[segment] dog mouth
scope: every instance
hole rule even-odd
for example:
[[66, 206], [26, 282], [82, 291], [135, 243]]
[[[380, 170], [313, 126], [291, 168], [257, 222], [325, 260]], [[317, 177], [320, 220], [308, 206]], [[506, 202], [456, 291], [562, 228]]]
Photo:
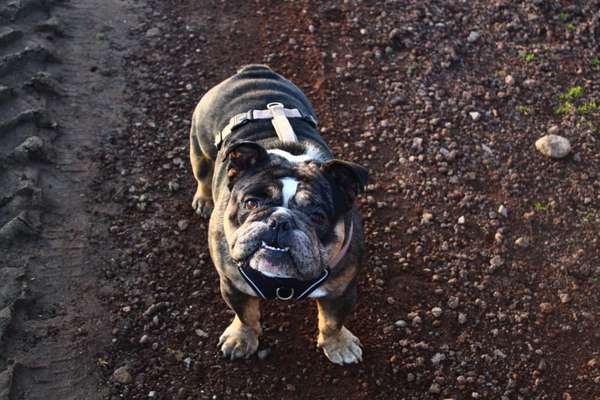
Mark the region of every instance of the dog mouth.
[[282, 247], [273, 246], [268, 244], [264, 241], [262, 241], [260, 247], [269, 251], [277, 252], [281, 253], [285, 253], [289, 252], [289, 247], [285, 247], [281, 248]]

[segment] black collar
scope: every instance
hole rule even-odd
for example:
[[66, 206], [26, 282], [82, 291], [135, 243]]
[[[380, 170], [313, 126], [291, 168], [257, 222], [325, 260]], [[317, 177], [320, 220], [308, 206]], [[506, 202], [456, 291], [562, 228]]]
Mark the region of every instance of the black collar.
[[293, 278], [268, 277], [260, 272], [247, 266], [243, 266], [238, 268], [242, 276], [251, 287], [257, 295], [266, 300], [278, 299], [279, 300], [299, 300], [305, 298], [322, 284], [328, 277], [330, 273], [329, 268], [325, 268], [321, 275], [313, 280], [305, 281]]

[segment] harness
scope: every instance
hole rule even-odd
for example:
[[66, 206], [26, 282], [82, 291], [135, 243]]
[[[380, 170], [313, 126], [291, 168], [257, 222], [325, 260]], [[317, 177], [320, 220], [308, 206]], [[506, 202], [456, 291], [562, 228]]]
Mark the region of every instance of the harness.
[[[305, 281], [293, 278], [269, 277], [245, 264], [238, 267], [240, 274], [258, 296], [263, 299], [298, 300], [305, 298], [317, 289], [330, 277], [331, 271], [344, 257], [348, 251], [353, 233], [352, 215], [348, 212], [344, 221], [344, 240], [341, 249], [332, 259], [319, 276], [309, 281]], [[311, 114], [303, 114], [300, 110], [285, 108], [282, 103], [275, 102], [267, 104], [267, 110], [253, 110], [233, 116], [223, 130], [219, 134], [215, 140], [215, 145], [219, 149], [225, 139], [236, 129], [252, 121], [270, 119], [279, 139], [283, 143], [293, 143], [299, 141], [290, 123], [288, 118], [298, 118], [304, 120], [314, 127], [318, 126], [316, 119]]]

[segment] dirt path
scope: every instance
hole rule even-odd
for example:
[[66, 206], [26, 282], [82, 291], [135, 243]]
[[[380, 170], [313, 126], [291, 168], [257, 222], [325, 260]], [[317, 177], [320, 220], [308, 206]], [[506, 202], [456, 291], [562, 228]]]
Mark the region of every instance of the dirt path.
[[[144, 5], [119, 1], [31, 1], [21, 1], [22, 12], [0, 0], [0, 87], [0, 125], [0, 355], [0, 399], [226, 399], [230, 398], [353, 399], [599, 399], [600, 387], [600, 278], [598, 234], [600, 227], [600, 112], [595, 95], [600, 92], [600, 15], [594, 2], [487, 2], [254, 1], [153, 0]], [[323, 135], [336, 154], [369, 166], [373, 182], [359, 204], [365, 217], [368, 257], [360, 284], [359, 302], [349, 326], [365, 345], [364, 363], [344, 369], [330, 364], [315, 346], [316, 310], [312, 303], [265, 303], [260, 356], [239, 363], [221, 360], [215, 344], [231, 317], [218, 293], [218, 280], [207, 253], [206, 222], [193, 215], [190, 204], [195, 185], [186, 159], [191, 111], [207, 89], [249, 62], [265, 62], [297, 83], [315, 104]], [[559, 161], [544, 158], [532, 144], [549, 130], [567, 137], [573, 146], [572, 155]]]
[[126, 1], [74, 1], [0, 1], [0, 80], [2, 93], [0, 108], [0, 273], [0, 399], [87, 399], [104, 398], [99, 388], [95, 354], [111, 340], [104, 324], [107, 318], [97, 299], [104, 289], [99, 285], [98, 271], [109, 253], [97, 240], [108, 233], [108, 228], [100, 217], [104, 207], [96, 202], [90, 186], [97, 177], [99, 147], [123, 125], [124, 93], [123, 57], [127, 52], [127, 32], [134, 22], [134, 10]]

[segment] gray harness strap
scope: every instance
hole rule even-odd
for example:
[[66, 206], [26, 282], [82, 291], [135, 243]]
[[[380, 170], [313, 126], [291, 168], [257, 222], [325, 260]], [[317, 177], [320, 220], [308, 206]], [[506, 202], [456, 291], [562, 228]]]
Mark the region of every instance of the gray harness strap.
[[282, 103], [269, 103], [266, 110], [250, 110], [247, 112], [238, 114], [232, 117], [229, 122], [216, 138], [215, 144], [218, 149], [226, 137], [230, 135], [232, 131], [249, 122], [259, 120], [270, 119], [280, 141], [284, 143], [295, 142], [299, 141], [288, 119], [289, 118], [298, 118], [306, 121], [316, 128], [318, 124], [315, 118], [309, 114], [303, 114], [299, 109], [289, 109], [284, 107]]

